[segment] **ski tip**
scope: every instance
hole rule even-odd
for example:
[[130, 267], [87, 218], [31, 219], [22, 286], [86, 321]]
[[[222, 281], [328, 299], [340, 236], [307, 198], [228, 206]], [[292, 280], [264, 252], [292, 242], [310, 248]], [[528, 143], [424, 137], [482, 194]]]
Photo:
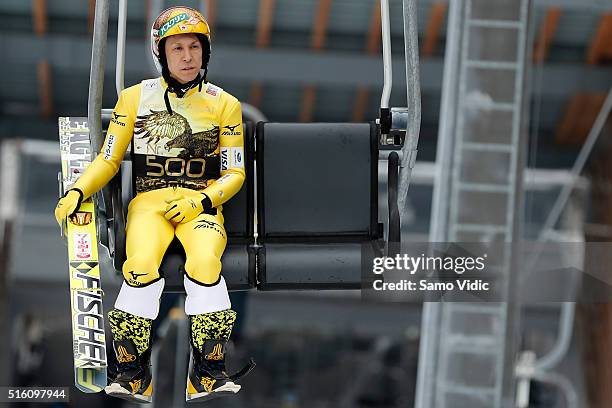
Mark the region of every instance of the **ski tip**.
[[75, 384], [76, 388], [85, 393], [97, 393], [102, 391], [107, 386], [107, 377], [106, 368], [95, 369], [89, 368], [77, 368], [75, 371]]

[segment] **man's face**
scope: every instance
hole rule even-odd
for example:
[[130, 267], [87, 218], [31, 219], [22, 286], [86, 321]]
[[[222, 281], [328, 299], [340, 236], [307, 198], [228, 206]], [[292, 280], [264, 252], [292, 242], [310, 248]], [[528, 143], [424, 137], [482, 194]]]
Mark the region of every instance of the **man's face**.
[[195, 79], [202, 65], [203, 50], [200, 42], [195, 34], [181, 34], [168, 37], [164, 44], [168, 68], [172, 77], [183, 84]]

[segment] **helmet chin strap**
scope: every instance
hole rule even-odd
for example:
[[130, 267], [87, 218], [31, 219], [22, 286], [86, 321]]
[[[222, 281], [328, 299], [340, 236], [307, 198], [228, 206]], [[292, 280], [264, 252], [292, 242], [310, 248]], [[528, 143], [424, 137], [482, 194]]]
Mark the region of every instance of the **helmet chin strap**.
[[[173, 112], [169, 100], [168, 93], [171, 92], [176, 94], [178, 98], [182, 98], [189, 90], [197, 86], [200, 92], [202, 88], [202, 82], [206, 82], [207, 68], [200, 70], [195, 79], [184, 84], [181, 83], [171, 76], [166, 64], [162, 64], [162, 75], [168, 85], [164, 94], [164, 100], [168, 113], [172, 114]], [[202, 70], [205, 73], [202, 75]]]

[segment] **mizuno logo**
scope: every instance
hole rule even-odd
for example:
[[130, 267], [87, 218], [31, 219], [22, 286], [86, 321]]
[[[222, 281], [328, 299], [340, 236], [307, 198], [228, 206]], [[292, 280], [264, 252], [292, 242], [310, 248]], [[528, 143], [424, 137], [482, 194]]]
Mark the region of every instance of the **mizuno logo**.
[[119, 121], [119, 119], [127, 116], [128, 115], [123, 115], [112, 112], [113, 117], [111, 120], [111, 122], [119, 125], [125, 127], [125, 123]]
[[238, 136], [241, 135], [241, 132], [235, 130], [240, 126], [240, 122], [239, 124], [232, 126], [228, 125], [223, 127], [223, 129], [228, 129], [228, 131], [224, 131], [220, 134], [225, 135], [234, 135]]
[[129, 353], [125, 347], [125, 346], [120, 345], [118, 348], [117, 352], [117, 360], [121, 363], [125, 363], [132, 362], [136, 360], [136, 356], [133, 355]]
[[218, 224], [214, 222], [206, 220], [200, 220], [196, 222], [199, 222], [201, 224], [195, 228], [214, 228], [218, 227]]
[[216, 223], [211, 221], [205, 220], [198, 220], [196, 226], [195, 224], [194, 229], [198, 229], [202, 228], [211, 229], [220, 234], [220, 235], [225, 237], [225, 234], [223, 229]]
[[139, 274], [138, 274], [133, 271], [131, 271], [129, 272], [128, 273], [133, 276], [132, 277], [133, 280], [137, 280], [138, 278], [138, 277], [147, 275], [147, 273]]

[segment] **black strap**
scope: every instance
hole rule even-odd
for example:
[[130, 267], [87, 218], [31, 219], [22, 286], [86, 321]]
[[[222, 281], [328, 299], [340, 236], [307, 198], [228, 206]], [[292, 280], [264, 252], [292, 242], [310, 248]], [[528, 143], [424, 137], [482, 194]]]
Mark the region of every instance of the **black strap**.
[[213, 208], [212, 203], [208, 195], [202, 192], [203, 198], [201, 201], [203, 208], [203, 212], [210, 215], [215, 215], [218, 213], [215, 211], [213, 211]]
[[198, 91], [201, 91], [202, 83], [205, 79], [207, 70], [206, 68], [204, 78], [198, 73], [195, 79], [185, 84], [182, 84], [170, 76], [169, 70], [164, 69], [162, 74], [167, 83], [167, 87], [164, 94], [164, 99], [168, 113], [171, 114], [173, 113], [169, 100], [168, 93], [171, 92], [177, 95], [178, 98], [182, 98], [189, 90], [197, 86], [199, 88]]
[[165, 89], [164, 95], [164, 99], [167, 110], [170, 115], [174, 114], [173, 113], [169, 100], [168, 94], [170, 88], [169, 87]]
[[80, 189], [76, 188], [70, 188], [63, 196], [65, 198], [70, 191], [75, 191], [79, 193], [79, 199], [76, 206], [74, 211], [70, 214], [68, 215], [70, 216], [74, 215], [79, 209], [81, 205], [84, 198], [84, 194]]
[[228, 376], [229, 378], [232, 382], [236, 382], [247, 375], [248, 374], [254, 369], [256, 365], [252, 357], [249, 361], [242, 369], [237, 372], [233, 374]]

